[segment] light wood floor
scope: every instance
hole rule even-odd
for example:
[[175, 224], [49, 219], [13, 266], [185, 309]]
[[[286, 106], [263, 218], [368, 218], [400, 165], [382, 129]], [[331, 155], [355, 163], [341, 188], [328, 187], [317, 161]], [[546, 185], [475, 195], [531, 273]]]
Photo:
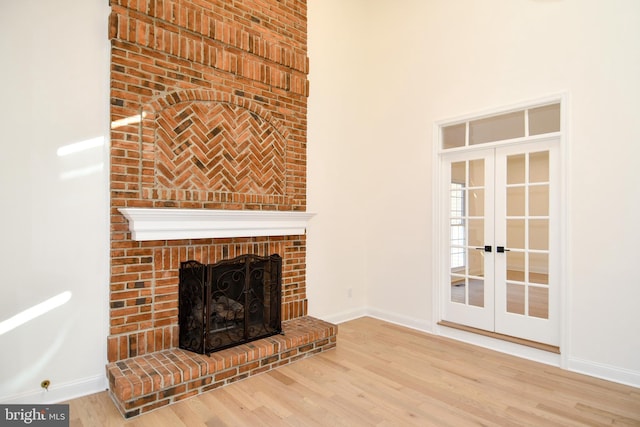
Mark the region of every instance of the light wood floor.
[[106, 392], [83, 397], [70, 402], [71, 426], [93, 427], [98, 426], [178, 427], [257, 426], [503, 426], [640, 426], [640, 389], [600, 380], [443, 338], [422, 333], [370, 318], [362, 318], [339, 325], [338, 348], [294, 363], [126, 421], [117, 412]]

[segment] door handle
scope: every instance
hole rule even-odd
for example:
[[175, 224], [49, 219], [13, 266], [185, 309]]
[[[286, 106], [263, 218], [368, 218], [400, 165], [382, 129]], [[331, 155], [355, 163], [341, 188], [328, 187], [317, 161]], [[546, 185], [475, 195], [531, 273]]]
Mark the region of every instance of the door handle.
[[502, 253], [510, 251], [511, 250], [502, 246], [497, 246], [496, 248], [496, 252], [498, 253]]
[[492, 246], [488, 245], [483, 246], [485, 247], [477, 247], [474, 249], [478, 250], [482, 250], [486, 252], [492, 252]]

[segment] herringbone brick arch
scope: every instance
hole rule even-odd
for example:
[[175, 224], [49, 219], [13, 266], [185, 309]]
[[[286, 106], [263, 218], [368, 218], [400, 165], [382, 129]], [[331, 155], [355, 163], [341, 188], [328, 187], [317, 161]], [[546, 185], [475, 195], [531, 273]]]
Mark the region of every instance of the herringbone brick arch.
[[155, 185], [157, 189], [196, 190], [210, 192], [227, 192], [278, 196], [285, 194], [285, 140], [272, 125], [255, 113], [240, 106], [220, 102], [200, 101], [190, 101], [173, 105], [160, 112], [156, 119], [155, 154]]

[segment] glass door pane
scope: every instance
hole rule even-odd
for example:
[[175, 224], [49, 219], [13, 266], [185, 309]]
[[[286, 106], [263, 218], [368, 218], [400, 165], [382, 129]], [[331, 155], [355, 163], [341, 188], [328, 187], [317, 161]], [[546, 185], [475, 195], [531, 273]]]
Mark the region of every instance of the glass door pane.
[[557, 211], [557, 201], [554, 197], [553, 183], [552, 149], [547, 147], [557, 147], [551, 142], [545, 143], [540, 142], [496, 149], [496, 190], [495, 226], [497, 251], [495, 262], [496, 332], [557, 345], [557, 324], [549, 321], [554, 310], [551, 298], [557, 294], [551, 274], [552, 267], [550, 263], [553, 251], [557, 250], [553, 212]]
[[450, 202], [451, 209], [449, 213], [451, 258], [450, 267], [451, 301], [463, 304], [468, 304], [480, 307], [484, 307], [484, 252], [476, 247], [484, 247], [483, 237], [484, 233], [484, 208], [485, 198], [484, 184], [485, 164], [484, 159], [473, 159], [460, 161], [451, 163]]
[[506, 260], [506, 309], [509, 313], [546, 318], [548, 314], [548, 294], [541, 285], [548, 283], [549, 221], [549, 151], [527, 153], [520, 153], [506, 156], [506, 237], [507, 249]]
[[486, 221], [487, 216], [492, 217], [491, 193], [493, 180], [487, 178], [492, 176], [494, 149], [489, 149], [479, 153], [460, 153], [449, 156], [451, 160], [446, 163], [445, 179], [447, 191], [447, 199], [444, 204], [447, 210], [446, 215], [448, 221], [447, 246], [449, 261], [446, 283], [447, 295], [446, 320], [481, 328], [493, 328], [493, 293], [487, 294], [487, 283], [493, 283], [493, 263], [490, 252], [485, 252], [485, 245], [493, 245], [487, 238], [493, 238], [493, 221]]

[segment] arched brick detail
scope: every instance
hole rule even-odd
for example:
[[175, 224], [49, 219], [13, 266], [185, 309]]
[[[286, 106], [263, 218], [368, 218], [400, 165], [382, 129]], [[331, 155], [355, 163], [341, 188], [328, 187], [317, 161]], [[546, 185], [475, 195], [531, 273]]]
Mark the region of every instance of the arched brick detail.
[[261, 205], [277, 205], [281, 210], [291, 203], [287, 195], [287, 129], [257, 102], [241, 96], [217, 91], [195, 90], [185, 90], [168, 94], [146, 105], [143, 109], [142, 134], [147, 136], [147, 144], [143, 141], [141, 157], [143, 176], [152, 178], [142, 184], [143, 198], [169, 201], [204, 200], [216, 202], [228, 201], [229, 197], [248, 200]]
[[[187, 89], [189, 90], [176, 91], [156, 99], [143, 107], [143, 124], [150, 120], [154, 120], [157, 113], [178, 103], [201, 101], [207, 101], [221, 103], [226, 103], [244, 108], [256, 114], [272, 126], [286, 139], [288, 133], [286, 129], [279, 121], [274, 118], [270, 112], [261, 106], [258, 102], [236, 94], [215, 90]], [[236, 93], [243, 93], [236, 91]]]

